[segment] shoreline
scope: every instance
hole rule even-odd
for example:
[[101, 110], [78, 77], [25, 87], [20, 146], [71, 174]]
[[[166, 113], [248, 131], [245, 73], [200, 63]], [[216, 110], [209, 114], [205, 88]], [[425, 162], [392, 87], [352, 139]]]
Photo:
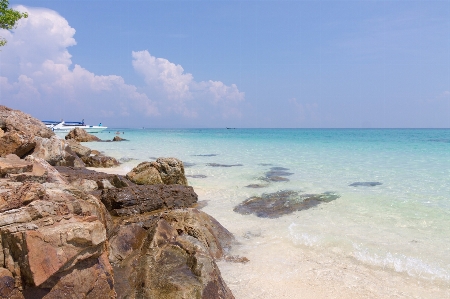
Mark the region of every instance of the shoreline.
[[[294, 244], [284, 236], [272, 235], [267, 226], [259, 230], [256, 217], [247, 214], [245, 223], [238, 224], [227, 218], [225, 214], [216, 214], [216, 207], [221, 203], [213, 203], [214, 189], [208, 189], [192, 186], [199, 197], [199, 202], [209, 202], [205, 206], [199, 208], [216, 219], [235, 236], [240, 244], [233, 247], [230, 253], [236, 256], [246, 256], [250, 261], [244, 264], [221, 260], [217, 262], [223, 278], [237, 299], [242, 298], [295, 298], [300, 295], [304, 298], [428, 298], [450, 298], [449, 283], [445, 281], [425, 279], [412, 276], [405, 272], [397, 272], [392, 269], [367, 264], [343, 253], [337, 247], [328, 252], [326, 248]], [[113, 174], [126, 175], [127, 169], [118, 167], [112, 168], [88, 168], [93, 170]], [[270, 273], [270, 275], [261, 275], [261, 273]]]

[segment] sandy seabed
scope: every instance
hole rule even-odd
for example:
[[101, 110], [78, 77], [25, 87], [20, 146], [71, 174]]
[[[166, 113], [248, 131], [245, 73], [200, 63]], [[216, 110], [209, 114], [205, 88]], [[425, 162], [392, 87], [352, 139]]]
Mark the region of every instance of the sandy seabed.
[[[259, 230], [254, 216], [248, 216], [248, 223], [238, 222], [226, 217], [226, 213], [218, 213], [214, 205], [207, 205], [203, 210], [215, 218], [225, 227], [236, 236], [240, 244], [234, 247], [229, 254], [247, 257], [250, 261], [244, 264], [222, 261], [217, 262], [223, 278], [237, 299], [266, 298], [276, 299], [287, 298], [347, 298], [351, 299], [360, 298], [450, 298], [450, 284], [445, 281], [436, 281], [412, 277], [406, 273], [364, 264], [354, 258], [340, 254], [338, 247], [326, 250], [316, 247], [311, 247], [303, 245], [294, 245], [289, 241], [269, 232]], [[96, 171], [114, 174], [125, 175], [129, 170], [118, 167], [119, 168], [88, 168]], [[201, 201], [209, 197], [210, 191], [202, 188], [194, 188]]]

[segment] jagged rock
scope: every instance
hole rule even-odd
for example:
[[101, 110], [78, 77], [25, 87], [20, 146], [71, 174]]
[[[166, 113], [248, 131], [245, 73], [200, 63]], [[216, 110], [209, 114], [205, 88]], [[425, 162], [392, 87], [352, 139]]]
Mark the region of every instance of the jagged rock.
[[137, 185], [128, 187], [112, 189], [103, 189], [101, 196], [101, 200], [109, 211], [116, 216], [120, 216], [138, 214], [159, 210], [164, 208], [167, 209], [181, 208], [188, 207], [198, 201], [198, 197], [191, 186], [171, 185]]
[[3, 185], [4, 189], [0, 193], [0, 243], [1, 249], [0, 266], [9, 270], [21, 288], [39, 287], [40, 290], [51, 288], [60, 281], [62, 273], [73, 273], [80, 267], [80, 263], [87, 259], [97, 258], [106, 252], [106, 237], [108, 228], [112, 227], [110, 216], [101, 202], [96, 198], [70, 186], [45, 160], [29, 156], [26, 161], [42, 166], [49, 182], [43, 184], [31, 183], [15, 183], [11, 185]]
[[96, 136], [93, 135], [86, 132], [87, 131], [81, 128], [74, 128], [76, 129], [72, 129], [65, 137], [66, 140], [72, 139], [79, 142], [84, 142], [101, 141], [101, 139]]
[[66, 141], [54, 136], [50, 138], [46, 138], [36, 137], [35, 140], [36, 145], [34, 150], [32, 156], [46, 160], [50, 165], [54, 166], [58, 165], [63, 166], [67, 166], [84, 167], [85, 165], [83, 161], [74, 153], [69, 145]]
[[127, 140], [118, 136], [115, 136], [112, 141], [125, 141]]
[[12, 160], [10, 155], [8, 155], [8, 158], [0, 158], [0, 177], [4, 177], [9, 174], [16, 174], [31, 171], [33, 167], [32, 163], [30, 163], [24, 160], [12, 158]]
[[9, 191], [0, 193], [0, 212], [2, 212], [13, 209], [16, 209], [25, 205], [27, 205], [33, 201], [38, 200], [47, 200], [45, 189], [41, 184], [37, 183], [30, 183], [28, 182]]
[[87, 147], [82, 145], [78, 142], [72, 139], [70, 139], [65, 142], [70, 146], [70, 147], [74, 153], [76, 153], [78, 157], [83, 158], [81, 157], [86, 157], [90, 155], [92, 151], [91, 149]]
[[234, 242], [234, 237], [214, 219], [205, 213], [194, 209], [185, 209], [166, 212], [155, 218], [151, 227], [144, 227], [139, 223], [121, 226], [119, 232], [111, 238], [110, 258], [115, 261], [113, 265], [117, 284], [118, 298], [234, 298], [231, 292], [221, 277], [220, 272], [215, 262], [216, 258], [223, 258], [226, 246]]
[[4, 157], [5, 155], [13, 153], [20, 157], [23, 157], [33, 150], [35, 146], [34, 137], [37, 136], [44, 138], [49, 138], [55, 134], [40, 121], [21, 111], [11, 109], [0, 104], [0, 128], [3, 132], [0, 137], [0, 156]]
[[320, 194], [302, 194], [295, 191], [283, 190], [273, 193], [265, 193], [260, 196], [251, 197], [240, 204], [233, 209], [235, 212], [246, 215], [250, 214], [254, 214], [259, 217], [264, 218], [277, 218], [286, 214], [292, 213], [296, 211], [305, 210], [316, 206], [320, 204], [332, 201], [340, 197], [338, 195], [331, 192], [327, 192]]
[[120, 164], [115, 158], [107, 156], [99, 155], [91, 156], [93, 155], [86, 157], [82, 157], [82, 161], [84, 162], [87, 167], [108, 168], [112, 167], [117, 166]]
[[[59, 172], [71, 185], [75, 186], [79, 186], [85, 184], [92, 185], [92, 181], [98, 186], [94, 189], [105, 189], [100, 185], [107, 185], [110, 188], [114, 187], [119, 188], [127, 187], [135, 184], [122, 176], [113, 174], [109, 174], [95, 171], [84, 168], [65, 167], [61, 166], [57, 166], [56, 168]], [[107, 184], [104, 180], [107, 180], [112, 186], [108, 185]], [[81, 188], [84, 189], [84, 187]]]
[[179, 159], [173, 158], [159, 158], [153, 162], [142, 162], [126, 175], [126, 177], [137, 184], [142, 185], [163, 184], [171, 184], [188, 185], [187, 180], [185, 175], [183, 163]]

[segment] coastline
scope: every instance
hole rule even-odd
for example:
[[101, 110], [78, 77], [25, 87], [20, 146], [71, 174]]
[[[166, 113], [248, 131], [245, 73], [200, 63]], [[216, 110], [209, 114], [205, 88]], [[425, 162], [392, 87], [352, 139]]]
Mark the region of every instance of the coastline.
[[[194, 191], [199, 195], [199, 203], [207, 202], [206, 206], [199, 208], [216, 219], [235, 236], [240, 244], [231, 248], [231, 255], [247, 257], [250, 261], [244, 264], [234, 263], [223, 260], [217, 262], [223, 278], [237, 299], [242, 298], [299, 298], [366, 298], [450, 298], [450, 290], [447, 282], [429, 280], [411, 276], [404, 272], [397, 272], [392, 269], [378, 267], [365, 264], [353, 257], [342, 253], [338, 246], [330, 251], [313, 245], [295, 244], [288, 237], [275, 234], [270, 231], [270, 222], [275, 220], [269, 220], [265, 227], [259, 227], [258, 217], [247, 215], [244, 222], [239, 223], [234, 219], [229, 219], [226, 213], [217, 213], [220, 208], [220, 202], [214, 202], [214, 190], [194, 186]], [[126, 174], [127, 169], [119, 167], [112, 168], [88, 168], [97, 171], [122, 175]]]

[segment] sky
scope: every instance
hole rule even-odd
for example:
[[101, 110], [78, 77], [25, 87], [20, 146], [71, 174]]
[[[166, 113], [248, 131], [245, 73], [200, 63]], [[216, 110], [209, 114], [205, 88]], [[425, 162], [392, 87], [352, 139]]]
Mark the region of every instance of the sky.
[[247, 1], [53, 0], [10, 0], [10, 6], [29, 13], [28, 19], [21, 20], [12, 32], [0, 29], [0, 35], [9, 41], [0, 51], [0, 104], [27, 112], [42, 120], [84, 121], [92, 126], [100, 122], [109, 127], [150, 128], [219, 128], [223, 127], [268, 128], [450, 128], [450, 1]]

